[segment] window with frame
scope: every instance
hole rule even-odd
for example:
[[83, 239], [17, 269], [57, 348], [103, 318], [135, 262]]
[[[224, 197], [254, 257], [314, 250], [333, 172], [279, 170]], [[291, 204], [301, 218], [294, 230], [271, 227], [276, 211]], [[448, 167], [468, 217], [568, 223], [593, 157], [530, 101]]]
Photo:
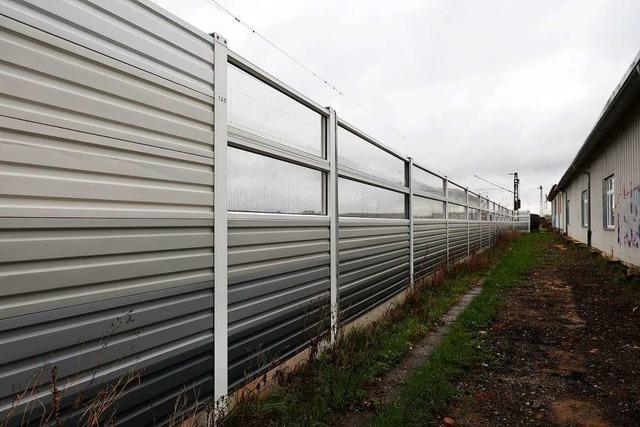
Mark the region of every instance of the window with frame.
[[448, 211], [448, 218], [451, 219], [466, 220], [466, 213], [467, 215], [466, 209], [468, 209], [464, 206], [459, 205], [451, 203], [449, 203], [447, 213]]
[[581, 216], [582, 226], [584, 227], [588, 227], [589, 225], [589, 203], [588, 190], [584, 190], [581, 194]]
[[339, 216], [348, 217], [379, 218], [407, 218], [405, 202], [405, 195], [402, 193], [340, 177], [338, 180], [338, 190], [339, 194], [338, 203]]
[[323, 172], [301, 166], [291, 163], [229, 146], [228, 153], [228, 178], [229, 210], [233, 211], [250, 212], [325, 215], [323, 200]]
[[604, 224], [605, 228], [610, 229], [615, 229], [615, 181], [614, 174], [604, 179], [603, 190], [603, 196], [604, 200], [603, 207]]

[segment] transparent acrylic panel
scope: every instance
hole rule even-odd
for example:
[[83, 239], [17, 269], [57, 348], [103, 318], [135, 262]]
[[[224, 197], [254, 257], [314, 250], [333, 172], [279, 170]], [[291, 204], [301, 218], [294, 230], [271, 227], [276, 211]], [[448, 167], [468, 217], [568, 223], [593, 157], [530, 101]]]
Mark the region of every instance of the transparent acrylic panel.
[[445, 202], [442, 201], [425, 198], [418, 196], [413, 196], [413, 214], [414, 218], [425, 219], [444, 219], [445, 215]]
[[338, 127], [337, 144], [338, 164], [349, 167], [362, 172], [405, 186], [405, 162], [341, 127]]
[[454, 202], [464, 204], [466, 205], [466, 190], [454, 183], [450, 182], [448, 184], [448, 200]]
[[471, 208], [469, 208], [469, 220], [473, 220], [476, 221], [480, 219], [480, 213], [479, 209]]
[[322, 116], [270, 86], [236, 67], [229, 64], [228, 69], [228, 124], [234, 127], [317, 156], [322, 156]]
[[469, 206], [475, 207], [479, 207], [479, 196], [471, 192], [469, 192]]
[[444, 180], [441, 178], [423, 170], [421, 168], [414, 166], [412, 173], [414, 188], [423, 191], [427, 192], [444, 197]]
[[451, 219], [456, 219], [465, 220], [466, 218], [466, 207], [450, 203], [449, 202], [448, 209], [448, 218]]
[[481, 211], [481, 221], [487, 221], [488, 219], [488, 213], [485, 211]]
[[235, 148], [229, 147], [228, 156], [228, 172], [229, 210], [252, 212], [303, 214], [323, 214], [323, 173], [318, 171], [268, 157]]
[[405, 205], [405, 196], [404, 194], [351, 180], [344, 178], [339, 178], [338, 185], [338, 198], [339, 216], [360, 217], [387, 218], [406, 218]]
[[488, 199], [484, 198], [481, 198], [481, 208], [484, 209], [488, 209], [489, 207], [489, 203]]

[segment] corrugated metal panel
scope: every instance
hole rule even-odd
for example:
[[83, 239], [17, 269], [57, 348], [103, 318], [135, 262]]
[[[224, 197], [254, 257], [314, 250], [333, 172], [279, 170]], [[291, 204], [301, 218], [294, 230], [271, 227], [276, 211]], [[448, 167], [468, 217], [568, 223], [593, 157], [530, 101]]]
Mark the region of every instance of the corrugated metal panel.
[[489, 247], [491, 243], [491, 239], [490, 234], [491, 230], [491, 226], [490, 222], [486, 221], [482, 221], [480, 222], [481, 226], [481, 240], [482, 248], [485, 249]]
[[[591, 199], [592, 245], [606, 253], [626, 262], [640, 266], [640, 167], [640, 103], [636, 100], [617, 125], [580, 168], [591, 173]], [[558, 216], [559, 226], [567, 230], [570, 236], [585, 243], [587, 242], [587, 228], [582, 225], [580, 195], [588, 186], [586, 174], [580, 174], [572, 177], [556, 198], [559, 209]], [[603, 209], [603, 180], [611, 175], [615, 176], [615, 229], [604, 228]], [[566, 224], [566, 199], [569, 199], [569, 225]]]
[[[229, 235], [229, 357], [230, 383], [235, 385], [295, 353], [308, 344], [309, 340], [327, 330], [329, 281], [329, 218], [320, 216], [255, 214], [231, 213]], [[319, 314], [325, 319], [325, 323], [319, 323]]]
[[414, 219], [414, 265], [416, 277], [421, 277], [434, 272], [442, 265], [446, 262], [446, 243], [447, 239], [446, 230], [446, 220]]
[[[0, 16], [0, 49], [3, 53], [3, 63], [0, 67], [0, 114], [21, 119], [157, 147], [167, 148], [182, 152], [212, 157], [213, 122], [212, 98], [139, 69], [7, 18]], [[10, 7], [14, 3], [2, 3], [2, 12], [14, 12]], [[66, 2], [47, 2], [48, 5], [60, 5]]]
[[147, 0], [112, 0], [107, 2], [99, 0], [72, 1], [66, 0], [53, 1], [41, 0], [4, 0], [0, 8], [2, 14], [50, 34], [139, 69], [146, 71], [170, 81], [212, 96], [213, 68], [213, 50], [211, 37], [162, 10]]
[[[211, 375], [207, 366], [201, 366], [197, 372], [190, 372], [191, 378], [175, 377], [161, 389], [151, 387], [146, 381], [152, 377], [153, 366], [184, 355], [185, 364], [194, 357], [211, 357], [212, 294], [211, 283], [204, 282], [191, 285], [106, 300], [0, 320], [0, 340], [3, 350], [1, 357], [0, 392], [1, 412], [8, 411], [13, 404], [13, 394], [28, 384], [28, 389], [34, 391], [21, 400], [16, 410], [19, 419], [26, 406], [32, 408], [31, 421], [40, 421], [40, 404], [47, 405], [50, 401], [50, 377], [55, 366], [59, 387], [67, 398], [63, 404], [61, 413], [67, 414], [80, 392], [83, 399], [89, 399], [99, 390], [103, 383], [139, 370], [143, 376], [138, 388], [147, 388], [147, 399], [152, 402], [162, 397], [164, 393], [192, 386], [196, 382]], [[134, 411], [150, 403], [139, 400], [139, 395], [126, 406], [119, 405], [118, 418], [127, 417], [127, 411]], [[127, 394], [135, 397], [136, 390], [128, 390]]]
[[469, 221], [469, 229], [470, 249], [471, 253], [477, 252], [481, 246], [481, 221]]
[[[173, 408], [173, 399], [185, 387], [198, 388], [201, 397], [210, 393], [213, 301], [213, 173], [212, 44], [209, 37], [173, 20], [146, 2], [3, 1], [0, 7], [0, 47], [4, 57], [0, 71], [0, 214], [0, 414], [12, 407], [13, 394], [30, 387], [36, 390], [15, 409], [15, 423], [27, 404], [38, 409], [50, 400], [49, 371], [56, 367], [59, 386], [64, 392], [63, 408], [71, 407], [80, 390], [84, 399], [93, 396], [106, 382], [143, 368], [142, 382], [129, 390], [118, 407], [118, 422], [135, 425], [157, 421]], [[71, 410], [69, 423], [75, 423], [81, 414]]]
[[456, 261], [467, 256], [467, 239], [468, 235], [467, 230], [467, 222], [460, 220], [449, 220], [448, 228], [449, 230], [449, 257], [450, 261]]
[[401, 219], [378, 219], [346, 218], [339, 219], [339, 275], [340, 321], [344, 323], [392, 297], [408, 285], [409, 273], [409, 221]]

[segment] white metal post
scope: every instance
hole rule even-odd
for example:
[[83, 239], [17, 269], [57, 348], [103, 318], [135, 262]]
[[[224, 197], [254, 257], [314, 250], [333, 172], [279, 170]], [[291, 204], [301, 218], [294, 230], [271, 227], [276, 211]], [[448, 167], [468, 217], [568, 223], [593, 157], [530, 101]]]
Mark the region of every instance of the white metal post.
[[413, 161], [411, 157], [408, 157], [408, 171], [407, 175], [409, 192], [408, 210], [409, 220], [409, 229], [410, 237], [409, 241], [410, 269], [410, 284], [412, 288], [414, 285], [414, 227], [413, 202], [413, 181], [412, 177], [413, 173]]
[[470, 244], [470, 232], [469, 213], [470, 209], [469, 204], [469, 192], [468, 187], [465, 188], [466, 198], [466, 212], [467, 234], [467, 256], [469, 257], [471, 253]]
[[326, 139], [326, 151], [330, 169], [327, 178], [328, 182], [327, 189], [327, 214], [330, 219], [330, 305], [331, 303], [330, 335], [331, 345], [335, 344], [337, 338], [339, 323], [339, 289], [338, 285], [339, 223], [338, 200], [337, 139], [337, 116], [335, 110], [329, 107], [329, 116], [327, 120]]
[[480, 228], [480, 250], [484, 249], [483, 248], [483, 230], [484, 226], [482, 218], [483, 206], [483, 197], [479, 194], [480, 209], [479, 212], [480, 218], [479, 216]]
[[448, 184], [448, 178], [446, 175], [444, 178], [444, 184], [445, 206], [445, 216], [446, 238], [446, 266], [449, 262], [449, 254], [450, 250], [449, 246], [449, 214], [448, 216], [449, 211], [448, 190], [449, 185]]
[[228, 268], [227, 254], [228, 244], [228, 235], [227, 142], [227, 41], [216, 33], [212, 34], [214, 41], [214, 185], [214, 334], [214, 399], [224, 409], [225, 404], [224, 400], [228, 392], [228, 311], [227, 296], [228, 286], [227, 278]]

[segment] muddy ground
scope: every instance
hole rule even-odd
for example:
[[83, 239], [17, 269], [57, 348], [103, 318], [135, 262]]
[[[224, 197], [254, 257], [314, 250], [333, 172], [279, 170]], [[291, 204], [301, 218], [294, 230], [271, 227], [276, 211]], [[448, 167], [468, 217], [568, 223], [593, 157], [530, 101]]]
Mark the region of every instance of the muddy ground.
[[640, 281], [621, 278], [620, 269], [586, 250], [565, 243], [559, 238], [543, 240], [545, 259], [531, 272], [527, 281], [512, 289], [490, 328], [482, 332], [485, 337], [482, 346], [485, 355], [480, 363], [456, 385], [461, 396], [449, 405], [440, 419], [444, 425], [489, 426], [547, 425], [576, 426], [640, 426]]

